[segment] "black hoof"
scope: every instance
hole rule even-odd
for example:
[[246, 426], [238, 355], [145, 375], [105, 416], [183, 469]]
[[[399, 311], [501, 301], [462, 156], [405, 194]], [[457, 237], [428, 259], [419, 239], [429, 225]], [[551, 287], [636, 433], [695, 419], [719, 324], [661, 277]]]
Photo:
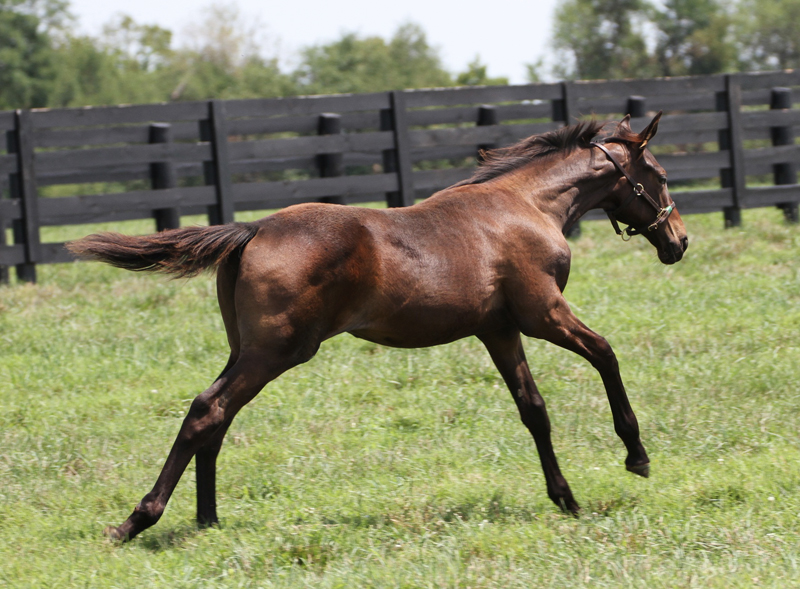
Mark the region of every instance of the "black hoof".
[[626, 465], [626, 470], [633, 473], [645, 478], [649, 478], [650, 468], [650, 464], [646, 463], [641, 465]]
[[575, 500], [571, 497], [567, 498], [559, 498], [556, 502], [563, 512], [574, 516], [578, 516], [580, 512], [580, 507]]

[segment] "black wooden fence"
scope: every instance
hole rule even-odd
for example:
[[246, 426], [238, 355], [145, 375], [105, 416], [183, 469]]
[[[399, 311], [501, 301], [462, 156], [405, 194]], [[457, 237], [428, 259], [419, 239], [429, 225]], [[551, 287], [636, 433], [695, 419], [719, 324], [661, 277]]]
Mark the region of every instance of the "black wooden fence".
[[722, 211], [727, 225], [738, 225], [742, 208], [780, 206], [788, 219], [796, 221], [800, 191], [796, 178], [800, 154], [793, 132], [800, 123], [800, 110], [793, 109], [792, 89], [800, 88], [800, 71], [640, 80], [585, 82], [391, 92], [374, 94], [199, 102], [71, 109], [0, 112], [0, 130], [7, 132], [6, 151], [0, 155], [0, 280], [8, 279], [8, 267], [15, 266], [19, 279], [34, 281], [36, 264], [72, 261], [61, 243], [42, 243], [41, 227], [153, 218], [156, 230], [177, 226], [181, 215], [205, 213], [212, 224], [232, 221], [235, 211], [276, 208], [313, 200], [347, 204], [383, 200], [390, 206], [406, 206], [470, 175], [479, 149], [503, 145], [571, 123], [581, 117], [616, 118], [630, 112], [634, 129], [642, 128], [654, 111], [665, 111], [653, 149], [668, 172], [674, 199], [682, 214]]

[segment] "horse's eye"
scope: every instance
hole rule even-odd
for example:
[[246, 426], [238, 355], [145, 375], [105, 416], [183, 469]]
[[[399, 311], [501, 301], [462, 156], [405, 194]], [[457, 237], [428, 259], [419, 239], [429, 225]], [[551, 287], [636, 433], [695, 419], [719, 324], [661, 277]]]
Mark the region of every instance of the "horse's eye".
[[667, 177], [665, 176], [660, 176], [659, 179], [660, 184], [665, 185], [666, 185], [667, 181]]

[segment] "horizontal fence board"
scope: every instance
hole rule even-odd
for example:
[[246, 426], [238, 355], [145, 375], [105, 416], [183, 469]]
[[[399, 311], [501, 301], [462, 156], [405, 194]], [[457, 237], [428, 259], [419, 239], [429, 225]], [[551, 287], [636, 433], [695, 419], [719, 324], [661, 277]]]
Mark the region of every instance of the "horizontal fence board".
[[74, 257], [66, 248], [64, 242], [57, 243], [41, 243], [41, 252], [44, 263], [68, 263], [76, 261]]
[[728, 151], [719, 151], [717, 152], [688, 153], [684, 154], [662, 154], [658, 156], [658, 160], [661, 166], [665, 168], [670, 176], [672, 171], [701, 169], [718, 170], [730, 167], [730, 156]]
[[520, 125], [500, 125], [473, 127], [418, 130], [409, 131], [409, 138], [412, 149], [417, 149], [427, 147], [438, 147], [448, 145], [455, 145], [497, 143], [510, 143], [553, 128], [552, 123], [535, 123]]
[[800, 203], [800, 185], [790, 185], [750, 188], [746, 189], [742, 203], [745, 208], [755, 208], [775, 205], [785, 203]]
[[464, 146], [456, 145], [448, 145], [440, 147], [430, 147], [411, 150], [411, 159], [413, 163], [418, 163], [423, 161], [460, 159], [477, 156], [477, 149], [475, 145], [468, 145]]
[[22, 211], [20, 199], [0, 199], [0, 220], [8, 221], [22, 218]]
[[646, 79], [587, 81], [579, 81], [570, 83], [570, 92], [575, 99], [594, 98], [605, 96], [623, 96], [640, 95], [645, 96], [652, 95], [683, 94], [701, 92], [713, 92], [725, 90], [725, 79], [723, 75]]
[[0, 131], [6, 131], [11, 130], [15, 128], [15, 115], [14, 111], [2, 111], [0, 114]]
[[649, 110], [655, 112], [660, 110], [665, 112], [680, 111], [688, 112], [709, 111], [714, 111], [716, 108], [716, 97], [714, 93], [696, 94], [660, 95], [651, 95], [646, 97], [646, 105]]
[[41, 187], [59, 185], [116, 182], [127, 182], [139, 180], [150, 180], [150, 171], [149, 164], [143, 164], [127, 165], [121, 164], [95, 169], [69, 169], [62, 171], [37, 174], [37, 185]]
[[44, 198], [39, 200], [39, 212], [42, 225], [54, 225], [99, 222], [106, 219], [108, 213], [115, 213], [119, 211], [149, 213], [156, 209], [197, 205], [213, 205], [216, 201], [214, 186], [201, 186], [199, 187], [187, 187], [86, 196], [54, 198]]
[[425, 109], [411, 110], [407, 112], [407, 122], [410, 127], [451, 124], [477, 123], [478, 118], [479, 106], [462, 106], [457, 107], [430, 109]]
[[123, 162], [127, 164], [156, 162], [203, 161], [212, 159], [210, 143], [191, 144], [169, 143], [137, 145], [91, 149], [45, 152], [35, 153], [37, 171], [46, 172], [63, 170], [71, 168], [79, 168], [88, 169], [114, 165]]
[[[715, 110], [716, 102], [715, 94], [684, 95], [644, 96], [647, 110], [653, 112], [660, 110], [667, 112], [676, 111], [687, 111], [691, 112]], [[614, 96], [606, 97], [575, 99], [575, 107], [579, 113], [584, 115], [599, 114], [624, 114], [628, 106], [628, 96]]]
[[440, 190], [470, 177], [474, 170], [465, 168], [453, 168], [451, 169], [437, 170], [417, 171], [412, 174], [415, 190], [430, 194], [434, 190]]
[[12, 173], [16, 173], [18, 170], [18, 165], [17, 156], [13, 154], [7, 155], [0, 155], [0, 175], [6, 175]]
[[503, 104], [496, 105], [495, 109], [501, 122], [531, 119], [551, 119], [553, 108], [551, 101], [527, 102], [507, 105]]
[[[150, 142], [150, 124], [143, 125], [111, 126], [70, 129], [47, 128], [35, 131], [34, 136], [34, 143], [37, 148], [77, 147], [83, 147], [99, 145], [112, 145], [120, 143], [133, 143], [146, 144]], [[179, 122], [170, 124], [173, 141], [199, 140], [199, 126], [197, 122]]]
[[672, 198], [680, 212], [689, 211], [699, 206], [701, 206], [708, 210], [719, 210], [733, 205], [733, 196], [731, 188], [721, 188], [723, 189], [683, 191], [679, 191], [669, 192]]
[[241, 183], [233, 185], [234, 198], [238, 208], [239, 203], [263, 203], [265, 208], [273, 208], [275, 200], [282, 199], [294, 202], [303, 199], [321, 198], [329, 196], [342, 196], [346, 197], [366, 193], [397, 191], [398, 187], [397, 177], [393, 174], [376, 174], [367, 176], [346, 176], [295, 181], [251, 183]]
[[264, 159], [274, 157], [365, 151], [379, 151], [393, 148], [394, 144], [393, 134], [390, 130], [382, 132], [315, 136], [253, 141], [233, 142], [229, 143], [230, 156], [232, 161], [248, 159]]
[[[297, 116], [277, 116], [269, 118], [259, 118], [235, 119], [228, 122], [228, 136], [268, 135], [282, 133], [291, 133], [299, 135], [316, 135], [318, 131], [320, 114]], [[363, 112], [345, 113], [340, 115], [342, 131], [346, 132], [351, 131], [378, 130], [380, 126], [380, 118], [379, 111], [373, 112]]]
[[388, 93], [373, 93], [371, 94], [353, 94], [266, 99], [232, 100], [226, 101], [226, 112], [229, 119], [252, 117], [264, 117], [276, 115], [296, 115], [330, 113], [342, 113], [363, 110], [377, 110], [390, 108]]
[[[700, 180], [717, 179], [720, 175], [720, 169], [714, 168], [704, 168], [700, 167], [696, 168], [676, 169], [668, 167], [664, 167], [667, 172], [670, 185], [677, 182]], [[659, 156], [659, 164], [661, 159], [662, 156]]]
[[169, 122], [194, 119], [199, 120], [207, 117], [208, 107], [206, 102], [186, 102], [184, 103], [173, 103], [117, 106], [105, 107], [90, 107], [71, 109], [36, 109], [31, 112], [31, 118], [33, 126], [36, 130], [54, 127], [76, 127], [96, 125], [117, 125], [127, 123], [158, 122]]
[[[476, 123], [479, 115], [480, 105], [466, 106], [443, 108], [420, 109], [408, 111], [407, 116], [408, 123], [411, 127], [432, 125]], [[499, 121], [544, 118], [549, 118], [552, 113], [552, 107], [549, 102], [545, 104], [527, 104], [499, 105], [495, 107]]]
[[510, 102], [530, 100], [549, 100], [561, 98], [561, 84], [535, 84], [534, 85], [512, 86], [496, 86], [449, 88], [422, 90], [410, 90], [404, 92], [407, 109], [427, 107]]
[[754, 89], [759, 89], [790, 86], [800, 86], [800, 69], [796, 70], [791, 70], [775, 72], [759, 72], [742, 74], [736, 75], [739, 79], [743, 91]]
[[758, 149], [744, 150], [745, 173], [750, 174], [758, 173], [750, 170], [757, 166], [769, 165], [777, 163], [796, 163], [800, 162], [800, 145], [788, 145], [784, 146], [775, 146]]
[[777, 109], [772, 110], [753, 112], [742, 112], [741, 116], [742, 124], [744, 129], [763, 127], [771, 127], [794, 126], [800, 125], [800, 110], [784, 110]]
[[25, 249], [23, 244], [16, 244], [14, 245], [0, 245], [0, 266], [10, 266], [26, 262]]

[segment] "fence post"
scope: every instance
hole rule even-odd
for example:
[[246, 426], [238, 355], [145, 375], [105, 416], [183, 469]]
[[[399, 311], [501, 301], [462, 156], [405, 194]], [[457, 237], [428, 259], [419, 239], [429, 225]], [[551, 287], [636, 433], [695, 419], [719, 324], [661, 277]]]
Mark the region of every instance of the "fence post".
[[728, 128], [719, 131], [718, 137], [719, 149], [729, 151], [730, 168], [723, 169], [720, 173], [721, 187], [726, 188], [731, 188], [733, 205], [723, 209], [725, 228], [741, 226], [741, 202], [744, 197], [745, 186], [744, 163], [744, 153], [742, 139], [741, 114], [741, 87], [739, 78], [735, 75], [725, 75], [725, 91], [717, 94], [716, 110], [727, 112]]
[[[327, 153], [317, 155], [317, 166], [320, 177], [325, 178], [344, 176], [343, 153], [339, 152], [337, 153]], [[318, 123], [318, 135], [338, 135], [342, 133], [341, 122], [341, 115], [332, 113], [324, 113], [319, 116]], [[346, 201], [345, 197], [340, 195], [320, 198], [320, 202], [345, 205]]]
[[[7, 245], [7, 222], [5, 218], [0, 217], [0, 246], [4, 246]], [[8, 154], [11, 154], [15, 151], [12, 147], [15, 143], [14, 131], [6, 131], [6, 149]], [[9, 266], [0, 266], [0, 284], [8, 284], [10, 280]], [[9, 198], [14, 198], [14, 193], [12, 183], [14, 180], [15, 174], [9, 174], [8, 182]], [[2, 198], [2, 194], [0, 194], [0, 198]]]
[[[774, 164], [773, 168], [775, 185], [797, 184], [797, 170], [794, 163], [784, 163]], [[777, 87], [772, 89], [770, 108], [774, 110], [786, 110], [792, 108], [792, 94], [790, 88]], [[772, 146], [794, 145], [795, 141], [792, 126], [771, 127]], [[798, 203], [779, 203], [778, 208], [782, 209], [786, 220], [791, 223], [798, 223]]]
[[[572, 117], [577, 117], [577, 110], [576, 106], [573, 102], [572, 89], [572, 84], [568, 82], [561, 82], [561, 98], [552, 101], [552, 113], [551, 117], [553, 121], [562, 121], [565, 127], [570, 124]], [[565, 237], [569, 239], [578, 239], [581, 235], [581, 224], [578, 220], [575, 224], [566, 231]]]
[[41, 258], [39, 217], [38, 212], [38, 193], [35, 177], [33, 159], [32, 128], [29, 111], [17, 110], [15, 114], [15, 130], [9, 135], [8, 153], [17, 153], [17, 173], [11, 175], [9, 185], [11, 196], [21, 199], [22, 218], [13, 222], [14, 244], [24, 244], [25, 262], [16, 265], [17, 280], [36, 283], [36, 264]]
[[404, 94], [400, 91], [393, 91], [389, 93], [390, 103], [390, 108], [381, 110], [380, 117], [381, 131], [393, 131], [394, 143], [394, 149], [383, 150], [383, 167], [384, 173], [396, 173], [399, 191], [386, 193], [387, 207], [397, 207], [410, 206], [414, 204], [415, 197], [413, 185], [410, 151]]
[[[496, 106], [492, 105], [481, 105], [478, 110], [478, 115], [477, 126], [492, 126], [499, 125], [499, 118]], [[496, 148], [496, 143], [491, 143], [479, 144], [477, 152], [477, 162], [480, 164], [484, 159], [485, 152], [487, 152]]]
[[644, 96], [633, 95], [628, 97], [626, 110], [626, 114], [630, 115], [633, 118], [641, 118], [646, 116], [646, 100]]
[[209, 224], [213, 225], [228, 223], [234, 221], [234, 204], [233, 199], [228, 146], [228, 136], [224, 102], [219, 100], [213, 100], [208, 102], [208, 119], [200, 121], [200, 140], [211, 142], [212, 154], [212, 160], [204, 163], [204, 174], [206, 185], [215, 185], [217, 204], [209, 206], [208, 211]]
[[[153, 189], [162, 189], [173, 188], [177, 186], [177, 177], [172, 162], [155, 162], [150, 164], [151, 185]], [[153, 211], [157, 231], [161, 232], [167, 229], [172, 229], [180, 227], [180, 216], [179, 209], [173, 207], [157, 209]], [[172, 139], [171, 125], [167, 123], [152, 123], [149, 128], [149, 143], [153, 144], [162, 143], [171, 143]]]

